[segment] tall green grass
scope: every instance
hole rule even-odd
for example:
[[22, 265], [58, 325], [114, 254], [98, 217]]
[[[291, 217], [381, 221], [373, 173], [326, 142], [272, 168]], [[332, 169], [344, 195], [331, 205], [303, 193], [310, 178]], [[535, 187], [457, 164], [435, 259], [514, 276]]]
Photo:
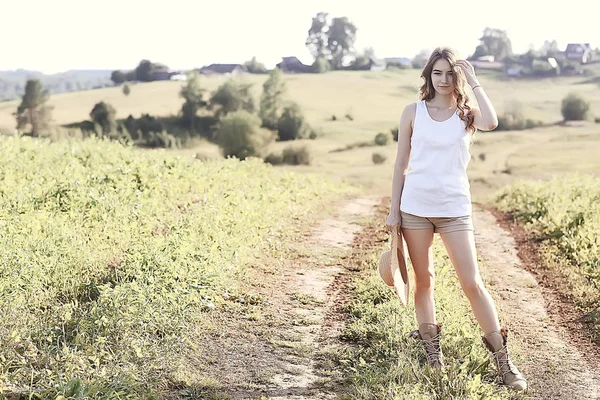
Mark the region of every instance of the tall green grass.
[[498, 208], [511, 214], [534, 237], [541, 242], [540, 254], [547, 265], [552, 267], [566, 278], [569, 293], [589, 316], [596, 330], [596, 340], [600, 339], [600, 183], [595, 176], [573, 173], [557, 176], [545, 181], [519, 181], [505, 188], [498, 193], [496, 200]]
[[495, 383], [496, 375], [481, 339], [482, 333], [472, 315], [470, 307], [461, 289], [456, 275], [440, 240], [435, 240], [434, 248], [436, 280], [435, 295], [438, 322], [442, 324], [441, 346], [445, 357], [446, 368], [440, 371], [425, 367], [425, 358], [422, 345], [408, 336], [412, 330], [418, 329], [412, 296], [414, 281], [411, 274], [411, 297], [407, 308], [401, 306], [395, 293], [383, 283], [377, 272], [378, 257], [383, 248], [373, 247], [359, 263], [362, 272], [352, 284], [353, 299], [346, 308], [348, 321], [341, 336], [349, 345], [336, 356], [341, 375], [347, 376], [348, 399], [496, 399], [519, 398], [516, 394], [510, 393]]
[[0, 138], [0, 371], [0, 392], [30, 394], [42, 398], [77, 396], [81, 398], [155, 398], [177, 382], [174, 374], [188, 346], [187, 333], [198, 316], [212, 310], [233, 291], [249, 263], [264, 252], [278, 253], [287, 233], [323, 203], [351, 190], [321, 177], [279, 171], [254, 158], [243, 162], [233, 159], [205, 163], [173, 156], [163, 151], [143, 151], [100, 140], [50, 142], [17, 136]]

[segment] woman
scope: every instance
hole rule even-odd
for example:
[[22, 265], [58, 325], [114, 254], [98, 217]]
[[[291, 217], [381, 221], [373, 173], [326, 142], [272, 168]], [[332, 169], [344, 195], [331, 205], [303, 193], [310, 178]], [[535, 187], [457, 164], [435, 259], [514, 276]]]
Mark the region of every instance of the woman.
[[[400, 119], [397, 153], [393, 177], [390, 212], [385, 225], [391, 230], [398, 226], [405, 239], [415, 276], [415, 308], [419, 329], [411, 334], [424, 345], [428, 364], [434, 367], [443, 367], [443, 356], [440, 346], [441, 325], [436, 321], [434, 297], [434, 274], [432, 248], [434, 233], [439, 233], [477, 320], [484, 333], [483, 342], [490, 352], [505, 385], [517, 390], [526, 390], [527, 382], [510, 360], [507, 345], [507, 329], [500, 326], [494, 302], [482, 281], [478, 267], [473, 228], [470, 186], [466, 170], [471, 158], [469, 147], [475, 130], [493, 130], [498, 124], [496, 112], [475, 74], [473, 66], [466, 60], [457, 60], [452, 50], [438, 47], [431, 55], [421, 74], [425, 82], [420, 89], [420, 101], [405, 106]], [[478, 107], [471, 105], [464, 89], [465, 83], [470, 86], [477, 100]]]

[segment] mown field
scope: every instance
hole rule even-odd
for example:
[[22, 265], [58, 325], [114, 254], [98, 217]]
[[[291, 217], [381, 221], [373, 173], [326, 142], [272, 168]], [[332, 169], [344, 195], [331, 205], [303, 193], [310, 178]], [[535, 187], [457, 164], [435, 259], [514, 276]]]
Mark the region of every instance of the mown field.
[[0, 242], [2, 246], [0, 273], [0, 393], [20, 393], [44, 398], [65, 397], [114, 399], [131, 398], [159, 398], [173, 387], [195, 384], [186, 377], [194, 374], [183, 360], [193, 347], [189, 335], [200, 316], [244, 295], [240, 290], [248, 266], [264, 254], [283, 254], [282, 237], [293, 237], [294, 227], [310, 222], [312, 214], [333, 199], [353, 191], [351, 187], [320, 177], [276, 170], [261, 161], [242, 162], [231, 160], [203, 163], [162, 152], [145, 152], [113, 143], [90, 140], [52, 143], [25, 137], [0, 138]]
[[[319, 138], [295, 143], [308, 146], [313, 159], [309, 166], [270, 167], [259, 161], [218, 160], [218, 148], [208, 143], [180, 150], [139, 150], [99, 141], [52, 142], [25, 138], [2, 138], [0, 229], [3, 247], [0, 275], [0, 373], [0, 389], [6, 391], [95, 398], [151, 398], [196, 376], [181, 362], [186, 352], [193, 351], [185, 330], [202, 319], [197, 316], [222, 312], [218, 305], [245, 295], [237, 289], [244, 277], [243, 268], [263, 253], [283, 252], [285, 241], [294, 240], [283, 234], [292, 222], [305, 225], [327, 202], [353, 191], [389, 195], [396, 143], [331, 152], [348, 145], [368, 140], [395, 127], [404, 104], [415, 100], [420, 79], [414, 70], [391, 72], [340, 72], [317, 75], [285, 76], [290, 98], [299, 103]], [[481, 80], [499, 112], [519, 106], [526, 118], [540, 119], [551, 125], [526, 131], [478, 133], [472, 149], [473, 159], [469, 172], [475, 201], [497, 204], [518, 216], [537, 235], [545, 237], [549, 263], [565, 266], [582, 303], [597, 315], [598, 283], [597, 236], [598, 230], [597, 151], [600, 140], [600, 125], [592, 122], [559, 127], [561, 99], [569, 92], [578, 92], [590, 101], [592, 113], [600, 114], [600, 96], [597, 85], [577, 76], [521, 82], [482, 75]], [[402, 310], [376, 276], [378, 249], [359, 261], [368, 275], [354, 282], [353, 299], [347, 310], [351, 318], [342, 338], [355, 344], [350, 351], [335, 355], [336, 368], [344, 373], [353, 398], [389, 398], [390, 393], [402, 394], [400, 398], [507, 398], [491, 382], [492, 376], [477, 328], [440, 243], [436, 242], [437, 272], [436, 301], [447, 332], [443, 344], [451, 366], [445, 376], [417, 369], [422, 356], [405, 336], [414, 326], [413, 309]], [[166, 116], [179, 112], [182, 101], [178, 96], [180, 82], [160, 82], [133, 86], [129, 97], [116, 88], [52, 96], [56, 124], [84, 121], [95, 103], [104, 100], [116, 107], [119, 118], [144, 113]], [[0, 130], [12, 130], [17, 102], [0, 103]], [[576, 171], [585, 174], [568, 181], [545, 179]], [[258, 97], [264, 76], [248, 76]], [[204, 163], [194, 160], [195, 153], [214, 155], [217, 161]], [[214, 91], [224, 78], [206, 78], [206, 88]], [[371, 158], [374, 151], [388, 157], [384, 164], [375, 165]], [[379, 227], [383, 222], [380, 215], [369, 223]], [[274, 143], [275, 150], [288, 143]], [[532, 183], [515, 183], [524, 178]]]

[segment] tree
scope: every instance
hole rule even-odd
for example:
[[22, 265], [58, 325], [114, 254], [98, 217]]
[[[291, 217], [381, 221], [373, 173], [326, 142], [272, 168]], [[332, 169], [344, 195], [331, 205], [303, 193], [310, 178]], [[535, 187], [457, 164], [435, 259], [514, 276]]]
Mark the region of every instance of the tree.
[[354, 53], [354, 43], [356, 39], [356, 33], [357, 29], [355, 25], [350, 22], [346, 17], [342, 17], [333, 19], [328, 32], [328, 49], [331, 56], [332, 65], [334, 69], [341, 69], [345, 57]]
[[127, 84], [126, 83], [123, 87], [122, 91], [125, 96], [128, 96], [130, 94], [131, 90], [129, 85]]
[[204, 99], [205, 90], [202, 86], [199, 72], [192, 71], [187, 74], [187, 80], [185, 85], [181, 88], [180, 95], [185, 101], [182, 107], [182, 114], [184, 119], [189, 122], [190, 129], [195, 132], [195, 124], [197, 112], [208, 104]]
[[308, 36], [305, 44], [313, 56], [317, 59], [320, 57], [324, 58], [328, 55], [327, 48], [328, 39], [327, 32], [329, 23], [328, 20], [328, 14], [320, 11], [312, 20], [312, 24], [308, 32]]
[[153, 65], [150, 61], [146, 60], [142, 60], [136, 68], [135, 71], [135, 77], [137, 81], [146, 82], [152, 82], [152, 75]]
[[111, 79], [115, 85], [123, 83], [127, 80], [126, 77], [126, 76], [123, 72], [119, 70], [114, 70], [111, 75]]
[[221, 85], [213, 94], [210, 99], [210, 107], [212, 108], [216, 106], [218, 107], [215, 113], [216, 117], [219, 118], [226, 115], [231, 112], [239, 110], [245, 110], [251, 113], [255, 111], [255, 102], [250, 92], [251, 84], [242, 84], [230, 79]]
[[285, 107], [278, 121], [278, 137], [280, 141], [295, 140], [305, 138], [309, 132], [309, 127], [306, 122], [300, 107], [295, 103], [293, 103], [286, 107]]
[[21, 103], [18, 107], [15, 115], [17, 122], [17, 129], [21, 130], [29, 125], [31, 129], [32, 136], [39, 136], [42, 130], [48, 127], [51, 119], [51, 111], [54, 108], [46, 104], [49, 99], [49, 91], [44, 88], [40, 80], [36, 79], [30, 79], [26, 81], [25, 91]]
[[427, 49], [423, 49], [413, 58], [412, 63], [413, 68], [415, 68], [419, 69], [423, 68], [429, 59], [430, 55], [431, 57], [432, 50]]
[[251, 157], [262, 157], [266, 155], [269, 145], [275, 138], [273, 133], [260, 127], [260, 121], [259, 117], [244, 110], [239, 110], [231, 113], [226, 116], [219, 122], [216, 132], [216, 140], [222, 151], [225, 157], [236, 157], [241, 160]]
[[261, 94], [259, 116], [262, 121], [262, 126], [273, 130], [277, 128], [277, 123], [281, 113], [283, 98], [286, 91], [286, 86], [283, 80], [283, 74], [279, 68], [275, 68], [269, 75], [269, 78], [263, 83], [263, 93]]
[[354, 45], [357, 30], [356, 26], [345, 17], [339, 17], [333, 18], [330, 22], [327, 13], [319, 12], [312, 20], [312, 24], [308, 32], [308, 36], [306, 40], [306, 44], [315, 59], [323, 58], [329, 61], [334, 69], [340, 69], [343, 64], [344, 58], [354, 53]]
[[490, 28], [489, 27], [484, 30], [483, 34], [472, 58], [476, 58], [488, 55], [493, 55], [496, 61], [501, 61], [513, 55], [511, 42], [507, 35], [506, 31], [498, 29]]
[[265, 66], [261, 63], [257, 61], [256, 57], [254, 57], [249, 61], [248, 61], [244, 64], [248, 72], [258, 74], [263, 74], [268, 72]]
[[116, 110], [108, 103], [100, 102], [95, 105], [90, 113], [90, 117], [92, 121], [100, 126], [104, 135], [106, 135], [112, 132], [115, 132], [117, 128], [116, 117]]

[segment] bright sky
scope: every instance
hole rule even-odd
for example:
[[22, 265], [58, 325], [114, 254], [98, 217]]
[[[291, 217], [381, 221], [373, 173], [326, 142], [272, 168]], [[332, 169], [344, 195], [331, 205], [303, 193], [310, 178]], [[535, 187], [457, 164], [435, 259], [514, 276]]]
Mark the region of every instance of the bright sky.
[[490, 27], [506, 30], [517, 53], [526, 51], [532, 45], [537, 49], [546, 40], [556, 40], [562, 50], [568, 42], [589, 42], [595, 47], [600, 45], [600, 31], [597, 24], [597, 13], [592, 11], [593, 0], [569, 0], [567, 11], [562, 2], [553, 6], [546, 0], [453, 1], [443, 0], [371, 0], [367, 1], [315, 0], [286, 1], [278, 0], [171, 0], [167, 1], [127, 0], [34, 0], [22, 1], [2, 0], [3, 36], [0, 70], [29, 69], [50, 73], [76, 69], [133, 69], [142, 58], [163, 63], [174, 69], [194, 68], [213, 63], [242, 63], [255, 56], [270, 68], [284, 56], [295, 55], [308, 64], [313, 60], [304, 44], [313, 15], [321, 11], [327, 12], [333, 17], [346, 16], [358, 27], [356, 50], [373, 47], [378, 57], [414, 56], [421, 50], [447, 45], [457, 49], [462, 58], [472, 54], [485, 27]]

